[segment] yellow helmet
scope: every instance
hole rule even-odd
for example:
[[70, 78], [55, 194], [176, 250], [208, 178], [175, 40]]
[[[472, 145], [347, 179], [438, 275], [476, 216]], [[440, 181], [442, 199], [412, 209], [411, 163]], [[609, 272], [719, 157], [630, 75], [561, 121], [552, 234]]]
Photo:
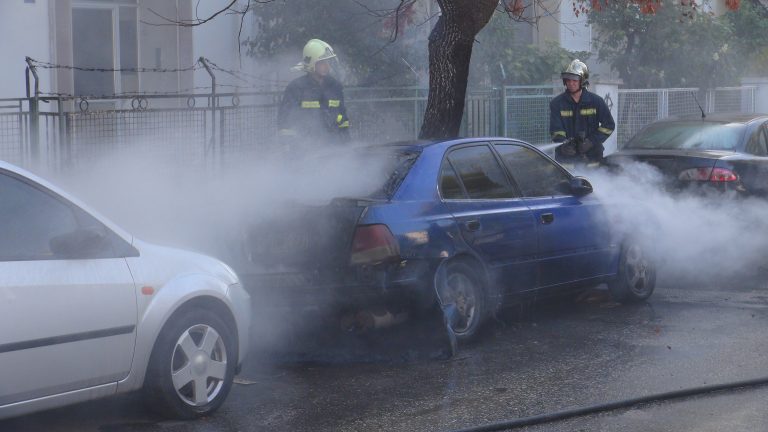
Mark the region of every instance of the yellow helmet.
[[294, 67], [294, 69], [302, 70], [306, 72], [314, 72], [316, 63], [319, 61], [331, 59], [336, 57], [335, 53], [330, 45], [323, 41], [318, 39], [310, 39], [305, 45], [303, 49], [303, 61]]
[[578, 59], [576, 59], [571, 62], [561, 74], [562, 79], [564, 84], [566, 79], [579, 80], [580, 86], [584, 86], [588, 85], [589, 72], [586, 64]]

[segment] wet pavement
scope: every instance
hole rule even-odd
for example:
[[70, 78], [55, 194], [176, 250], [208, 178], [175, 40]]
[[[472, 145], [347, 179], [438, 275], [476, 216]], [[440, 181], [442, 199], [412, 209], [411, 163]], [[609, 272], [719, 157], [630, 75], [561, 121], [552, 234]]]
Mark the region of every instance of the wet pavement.
[[[768, 274], [757, 274], [740, 281], [707, 277], [697, 281], [674, 279], [660, 280], [657, 291], [647, 303], [623, 307], [614, 303], [599, 289], [577, 301], [543, 301], [533, 307], [510, 310], [488, 325], [479, 342], [461, 348], [456, 357], [442, 360], [428, 340], [404, 328], [374, 338], [347, 337], [338, 347], [318, 338], [306, 344], [306, 355], [252, 356], [220, 411], [211, 417], [189, 422], [172, 422], [155, 419], [143, 411], [138, 395], [122, 396], [0, 422], [0, 431], [90, 431], [113, 432], [178, 431], [422, 431], [451, 431], [541, 414], [699, 386], [768, 377]], [[621, 409], [517, 430], [534, 431], [674, 431], [768, 430], [768, 387], [755, 387]], [[417, 342], [409, 346], [401, 341], [408, 335]]]

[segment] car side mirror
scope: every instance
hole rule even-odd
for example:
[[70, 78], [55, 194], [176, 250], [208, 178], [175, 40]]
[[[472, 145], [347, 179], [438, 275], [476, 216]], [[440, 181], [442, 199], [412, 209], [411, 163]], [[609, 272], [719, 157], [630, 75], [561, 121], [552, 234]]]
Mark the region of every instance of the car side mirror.
[[570, 189], [573, 194], [577, 196], [583, 196], [589, 194], [593, 192], [593, 188], [590, 182], [584, 177], [577, 176], [570, 179]]
[[67, 259], [75, 259], [98, 258], [105, 244], [105, 238], [103, 234], [93, 229], [77, 229], [77, 230], [51, 238], [49, 244], [51, 252], [57, 257]]

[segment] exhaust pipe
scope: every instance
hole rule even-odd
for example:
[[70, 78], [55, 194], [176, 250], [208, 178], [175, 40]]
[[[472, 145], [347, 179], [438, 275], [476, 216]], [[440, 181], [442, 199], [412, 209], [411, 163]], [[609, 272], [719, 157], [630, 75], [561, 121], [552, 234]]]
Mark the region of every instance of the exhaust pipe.
[[385, 308], [378, 308], [376, 309], [365, 309], [352, 313], [344, 315], [341, 319], [341, 326], [343, 330], [350, 332], [364, 332], [369, 330], [385, 328], [400, 324], [408, 320], [409, 316], [408, 311], [393, 312]]

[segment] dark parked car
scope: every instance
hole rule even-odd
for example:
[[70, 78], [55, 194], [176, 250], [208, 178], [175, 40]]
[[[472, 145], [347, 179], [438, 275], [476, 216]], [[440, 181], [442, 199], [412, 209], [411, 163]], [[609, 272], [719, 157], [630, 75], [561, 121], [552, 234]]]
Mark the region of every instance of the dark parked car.
[[618, 151], [606, 157], [608, 165], [622, 165], [629, 161], [639, 161], [655, 166], [665, 175], [667, 185], [670, 190], [699, 189], [718, 191], [731, 191], [738, 195], [768, 195], [768, 114], [711, 114], [706, 117], [672, 118], [651, 123], [635, 135]]
[[623, 302], [643, 301], [653, 293], [656, 274], [649, 255], [631, 238], [620, 238], [609, 223], [604, 205], [592, 193], [592, 186], [585, 178], [575, 177], [535, 147], [519, 141], [500, 138], [475, 138], [433, 142], [400, 143], [353, 149], [372, 167], [386, 162], [385, 174], [372, 190], [358, 197], [337, 198], [323, 205], [296, 207], [289, 214], [259, 223], [251, 229], [245, 245], [251, 266], [236, 269], [255, 300], [297, 308], [329, 307], [340, 312], [382, 305], [392, 308], [426, 308], [438, 302], [455, 305], [460, 317], [453, 327], [459, 339], [470, 339], [493, 310], [522, 296], [588, 288], [607, 281], [614, 299]]

